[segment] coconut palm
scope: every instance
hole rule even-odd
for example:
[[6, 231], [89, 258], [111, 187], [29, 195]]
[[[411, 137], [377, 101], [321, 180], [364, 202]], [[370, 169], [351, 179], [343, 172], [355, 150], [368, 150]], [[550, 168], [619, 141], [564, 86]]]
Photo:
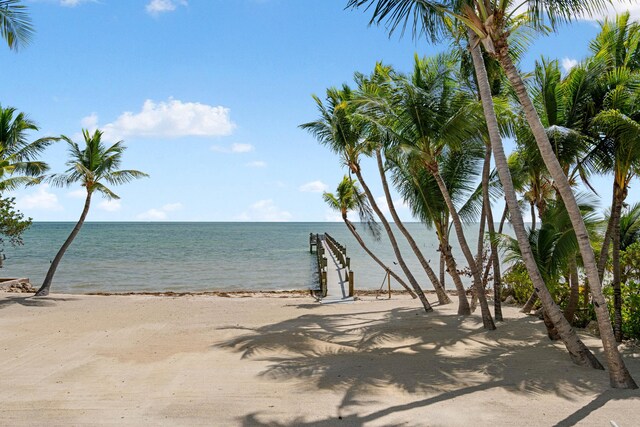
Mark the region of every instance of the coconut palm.
[[[484, 22], [502, 25], [495, 35], [500, 37], [500, 53], [508, 56], [507, 32], [504, 31], [504, 20], [508, 15], [505, 9], [513, 4], [510, 0], [483, 2], [459, 1], [437, 2], [425, 0], [349, 0], [347, 6], [355, 7], [376, 5], [371, 22], [376, 23], [387, 21], [391, 32], [401, 26], [404, 30], [411, 23], [414, 36], [424, 34], [433, 41], [449, 31], [450, 20], [445, 18], [445, 14], [459, 18], [468, 28], [468, 39], [497, 170], [503, 187], [512, 225], [522, 251], [526, 267], [548, 315], [556, 327], [573, 361], [578, 364], [603, 369], [601, 365], [571, 327], [554, 301], [539, 272], [531, 249], [511, 178], [495, 112], [488, 76], [479, 46], [481, 42], [489, 47], [487, 51], [493, 55], [496, 51], [493, 40], [484, 26]], [[600, 307], [597, 315], [610, 370], [610, 379], [612, 387], [631, 388], [636, 387], [615, 345], [608, 317], [599, 283], [592, 270], [588, 280], [598, 294], [597, 303]], [[570, 12], [590, 12], [593, 7], [593, 1], [580, 2], [545, 2], [552, 22], [571, 18]], [[529, 1], [524, 4], [530, 17], [539, 18], [542, 13], [543, 2]], [[510, 67], [505, 67], [503, 62], [511, 62], [510, 58], [499, 57], [510, 81], [520, 77], [512, 63]], [[519, 97], [529, 97], [521, 80], [514, 85]], [[535, 110], [530, 103], [523, 102], [527, 116], [535, 116]], [[501, 13], [489, 20], [488, 11], [494, 12], [496, 5], [501, 7]], [[477, 4], [486, 20], [479, 19], [474, 8]], [[587, 237], [583, 225], [579, 233], [579, 240]], [[595, 262], [591, 253], [591, 258], [586, 257], [587, 262], [591, 262], [591, 270]], [[574, 219], [577, 210], [573, 204], [571, 211]], [[545, 153], [547, 158], [553, 154], [547, 147]], [[581, 253], [586, 249], [581, 242]], [[540, 129], [536, 128], [536, 135], [540, 135]], [[461, 16], [463, 10], [467, 15]], [[541, 23], [537, 20], [533, 20], [537, 24]]]
[[300, 127], [312, 133], [321, 143], [329, 146], [331, 150], [341, 156], [342, 162], [349, 168], [350, 172], [355, 174], [367, 197], [372, 208], [380, 220], [390, 241], [399, 265], [423, 305], [426, 312], [433, 310], [422, 289], [404, 260], [390, 225], [376, 202], [375, 198], [364, 179], [360, 164], [360, 156], [371, 152], [372, 148], [364, 137], [365, 127], [364, 122], [353, 115], [352, 90], [345, 84], [341, 89], [331, 88], [327, 90], [326, 106], [317, 96], [313, 97], [320, 113], [320, 118], [315, 121], [300, 125]]
[[444, 285], [438, 278], [413, 237], [404, 225], [397, 212], [391, 194], [386, 176], [386, 171], [384, 158], [386, 149], [391, 142], [389, 139], [391, 135], [380, 124], [386, 121], [393, 120], [393, 117], [386, 115], [374, 106], [380, 103], [386, 103], [389, 99], [389, 89], [394, 73], [392, 68], [378, 63], [370, 77], [356, 73], [356, 81], [358, 85], [358, 90], [354, 102], [357, 107], [357, 113], [368, 124], [365, 139], [373, 146], [379, 173], [388, 208], [394, 222], [407, 241], [410, 247], [416, 256], [435, 289], [439, 304], [444, 305], [450, 303], [451, 301], [445, 290]]
[[376, 240], [380, 238], [380, 227], [375, 221], [372, 210], [367, 201], [366, 195], [360, 190], [356, 182], [351, 178], [345, 175], [340, 183], [339, 183], [335, 194], [326, 192], [322, 195], [324, 200], [333, 210], [340, 212], [341, 216], [347, 227], [357, 241], [363, 249], [376, 263], [401, 284], [413, 298], [417, 297], [400, 276], [399, 276], [390, 268], [381, 261], [368, 247], [358, 232], [355, 226], [348, 218], [349, 211], [357, 210], [362, 225], [373, 235]]
[[[414, 216], [419, 219], [428, 227], [434, 229], [439, 241], [439, 250], [443, 256], [447, 267], [447, 271], [452, 278], [457, 291], [458, 301], [458, 314], [468, 316], [471, 312], [464, 285], [458, 272], [456, 261], [452, 254], [449, 239], [451, 226], [449, 212], [443, 197], [431, 173], [424, 168], [422, 161], [416, 156], [406, 156], [399, 149], [395, 156], [391, 159], [394, 184], [411, 209]], [[469, 207], [478, 207], [477, 193], [473, 191], [478, 169], [478, 165], [480, 153], [476, 150], [455, 151], [446, 147], [441, 154], [438, 161], [440, 168], [441, 174], [448, 190], [456, 205], [470, 211]], [[477, 208], [470, 213], [469, 217], [477, 218]], [[470, 200], [469, 194], [476, 197], [475, 206]], [[460, 213], [466, 213], [461, 208]]]
[[51, 175], [49, 181], [56, 186], [68, 186], [79, 182], [86, 191], [85, 204], [79, 220], [51, 263], [42, 285], [35, 296], [45, 296], [49, 294], [50, 289], [55, 272], [63, 256], [70, 245], [79, 232], [89, 211], [92, 197], [96, 190], [108, 199], [119, 199], [118, 195], [113, 192], [106, 184], [115, 185], [123, 184], [149, 175], [136, 170], [118, 170], [122, 161], [122, 157], [126, 148], [121, 140], [108, 147], [102, 143], [102, 132], [98, 129], [92, 134], [83, 129], [83, 135], [85, 147], [81, 147], [66, 136], [62, 136], [63, 140], [67, 142], [69, 151], [69, 159], [66, 163], [68, 167], [65, 173]]
[[33, 34], [33, 29], [29, 15], [28, 16], [26, 6], [19, 0], [0, 0], [0, 31], [9, 48], [13, 50], [17, 50], [22, 46], [28, 44]]
[[460, 217], [440, 172], [438, 160], [446, 146], [458, 151], [464, 144], [471, 144], [478, 136], [476, 124], [477, 110], [462, 91], [457, 90], [451, 59], [442, 54], [433, 58], [415, 59], [414, 71], [410, 78], [397, 80], [392, 97], [392, 113], [396, 115], [393, 128], [389, 129], [396, 137], [400, 148], [407, 151], [421, 161], [423, 166], [431, 173], [444, 199], [461, 247], [473, 277], [474, 284], [480, 300], [484, 327], [488, 329], [496, 329], [489, 309], [479, 269], [467, 243]]
[[58, 139], [48, 137], [29, 142], [27, 136], [27, 131], [38, 131], [38, 126], [23, 113], [18, 113], [15, 108], [10, 107], [4, 108], [0, 106], [0, 192], [15, 190], [20, 186], [39, 183], [41, 175], [49, 169], [48, 165], [44, 161], [35, 160], [44, 149]]
[[619, 343], [622, 339], [622, 312], [620, 250], [620, 219], [623, 205], [628, 193], [629, 185], [640, 163], [640, 86], [640, 25], [629, 22], [629, 13], [618, 16], [614, 21], [604, 21], [601, 25], [601, 30], [591, 46], [596, 56], [605, 63], [605, 71], [600, 79], [601, 87], [606, 89], [602, 101], [602, 110], [593, 121], [594, 132], [601, 138], [599, 146], [607, 159], [602, 163], [607, 171], [613, 172], [613, 195], [610, 218], [605, 236], [599, 264], [599, 272], [601, 277], [608, 251], [610, 240], [612, 244], [612, 264], [614, 300], [614, 335]]

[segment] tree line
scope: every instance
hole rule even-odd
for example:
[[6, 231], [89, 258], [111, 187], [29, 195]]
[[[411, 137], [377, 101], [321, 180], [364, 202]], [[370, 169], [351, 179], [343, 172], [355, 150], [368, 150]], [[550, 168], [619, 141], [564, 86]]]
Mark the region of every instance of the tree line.
[[[626, 13], [600, 23], [600, 32], [590, 44], [591, 55], [563, 76], [557, 60], [539, 59], [532, 73], [523, 73], [517, 63], [536, 35], [556, 30], [559, 25], [603, 10], [609, 1], [536, 1], [514, 2], [507, 0], [348, 0], [347, 8], [361, 8], [372, 14], [370, 24], [384, 24], [389, 33], [410, 31], [415, 38], [450, 43], [449, 53], [423, 58], [416, 56], [412, 73], [400, 73], [388, 64], [378, 63], [370, 74], [355, 73], [353, 85], [329, 88], [323, 98], [313, 96], [319, 112], [318, 120], [300, 125], [339, 156], [348, 172], [334, 193], [323, 197], [338, 212], [363, 248], [365, 244], [347, 214], [357, 211], [363, 224], [376, 235], [384, 228], [404, 276], [428, 313], [432, 308], [398, 246], [396, 233], [402, 234], [426, 272], [441, 305], [451, 302], [444, 291], [445, 269], [455, 284], [459, 314], [468, 316], [477, 302], [480, 306], [484, 328], [492, 330], [501, 319], [501, 292], [510, 285], [520, 289], [529, 283], [528, 309], [539, 303], [551, 339], [561, 339], [574, 363], [598, 369], [605, 368], [575, 333], [576, 313], [588, 311], [597, 321], [612, 388], [637, 388], [618, 350], [617, 343], [639, 323], [640, 277], [633, 275], [634, 255], [638, 255], [638, 208], [624, 205], [631, 184], [640, 166], [640, 49], [640, 26]], [[438, 235], [440, 256], [440, 275], [433, 270], [397, 214], [390, 192], [391, 185], [401, 194], [415, 216]], [[612, 176], [613, 198], [605, 220], [597, 222], [591, 179], [595, 175]], [[374, 158], [395, 232], [378, 205], [361, 166], [362, 157]], [[450, 245], [451, 238], [458, 239], [473, 286], [472, 301], [468, 300]], [[469, 246], [463, 223], [480, 220], [479, 248]], [[493, 283], [494, 309], [492, 314], [484, 291], [491, 274]], [[501, 197], [507, 205], [498, 222], [490, 206]], [[507, 157], [503, 144], [504, 137], [516, 140], [516, 151]], [[499, 256], [513, 264], [502, 280]], [[515, 239], [501, 234], [505, 219], [512, 225]], [[532, 226], [525, 226], [522, 209], [531, 212]], [[604, 293], [610, 294], [611, 309]]]

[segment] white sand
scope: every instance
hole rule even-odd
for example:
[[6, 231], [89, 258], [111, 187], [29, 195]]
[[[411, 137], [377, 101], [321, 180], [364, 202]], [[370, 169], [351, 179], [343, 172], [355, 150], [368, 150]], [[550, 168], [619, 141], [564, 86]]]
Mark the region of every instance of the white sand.
[[[40, 300], [17, 294], [0, 294], [0, 425], [64, 425], [97, 424], [165, 425], [352, 426], [485, 426], [610, 425], [611, 419], [622, 427], [640, 425], [640, 391], [609, 390], [607, 373], [573, 366], [561, 344], [548, 341], [541, 321], [519, 314], [515, 308], [506, 308], [507, 321], [494, 332], [484, 332], [478, 315], [465, 319], [455, 315], [455, 304], [436, 309], [436, 314], [424, 315], [417, 302], [396, 295], [390, 302], [369, 297], [350, 305], [319, 305], [309, 298], [187, 296], [183, 297], [54, 295]], [[625, 360], [636, 380], [640, 381], [640, 355], [638, 349], [625, 348]], [[586, 342], [604, 362], [598, 340], [587, 336]]]

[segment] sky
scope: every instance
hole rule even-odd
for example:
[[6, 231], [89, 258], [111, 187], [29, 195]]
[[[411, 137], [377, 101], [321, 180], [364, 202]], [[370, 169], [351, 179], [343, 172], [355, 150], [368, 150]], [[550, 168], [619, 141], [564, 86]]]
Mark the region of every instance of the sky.
[[[36, 33], [31, 43], [16, 53], [0, 46], [0, 105], [16, 107], [39, 125], [40, 131], [29, 134], [30, 138], [65, 135], [81, 143], [81, 129], [102, 129], [106, 141], [124, 140], [127, 147], [122, 167], [144, 171], [151, 176], [113, 189], [122, 198], [110, 201], [95, 197], [88, 221], [336, 221], [340, 218], [323, 203], [322, 191], [333, 191], [345, 172], [336, 156], [297, 126], [318, 118], [312, 94], [323, 95], [326, 88], [352, 82], [353, 72], [371, 72], [377, 60], [393, 65], [396, 70], [410, 72], [414, 55], [431, 55], [449, 48], [397, 35], [389, 38], [383, 27], [368, 27], [369, 12], [345, 10], [345, 0], [26, 0]], [[20, 210], [36, 221], [76, 221], [82, 209], [84, 194], [82, 187], [54, 188], [46, 184], [13, 192]], [[599, 30], [594, 19], [585, 19], [560, 29], [557, 34], [536, 40], [520, 67], [529, 71], [540, 55], [560, 60], [565, 71], [588, 55], [588, 43]], [[65, 171], [66, 145], [61, 142], [50, 147], [43, 155], [54, 173]], [[363, 162], [364, 173], [377, 197], [383, 197], [374, 163]], [[609, 177], [595, 180], [605, 207], [610, 201]], [[619, 2], [618, 10], [630, 9], [636, 18], [640, 17], [640, 3]], [[401, 219], [411, 219], [407, 206], [400, 206]], [[631, 188], [629, 200], [640, 200], [637, 189]]]

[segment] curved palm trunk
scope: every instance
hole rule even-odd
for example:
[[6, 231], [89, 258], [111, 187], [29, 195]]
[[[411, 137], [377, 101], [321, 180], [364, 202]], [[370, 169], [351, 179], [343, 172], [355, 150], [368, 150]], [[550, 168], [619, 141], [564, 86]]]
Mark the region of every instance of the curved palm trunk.
[[489, 310], [488, 304], [482, 283], [482, 279], [473, 255], [469, 247], [465, 237], [461, 221], [451, 199], [450, 195], [446, 186], [440, 175], [436, 164], [429, 168], [442, 194], [452, 219], [454, 227], [456, 231], [457, 237], [474, 279], [474, 285], [480, 302], [484, 329], [494, 330], [496, 328]]
[[532, 202], [530, 202], [530, 207], [531, 219], [532, 225], [531, 224], [531, 229], [533, 232], [536, 228], [536, 223], [535, 204]]
[[68, 248], [80, 230], [89, 211], [92, 193], [88, 191], [83, 210], [79, 220], [58, 252], [51, 263], [42, 285], [35, 295], [36, 296], [47, 296], [49, 293], [53, 277], [62, 258]]
[[343, 219], [348, 228], [357, 241], [365, 252], [381, 267], [400, 283], [400, 284], [414, 299], [418, 297], [417, 296], [400, 277], [387, 266], [368, 248], [363, 240], [360, 236], [355, 227], [347, 218], [346, 215], [343, 215]]
[[446, 263], [444, 254], [440, 250], [439, 265], [439, 280], [443, 287], [444, 288], [446, 288], [445, 283], [445, 265]]
[[356, 175], [373, 209], [379, 217], [388, 236], [397, 259], [400, 266], [420, 300], [426, 312], [434, 311], [427, 299], [425, 294], [405, 262], [403, 258], [394, 235], [389, 224], [384, 215], [378, 206], [369, 188], [363, 178], [359, 166], [357, 165], [351, 168]]
[[606, 303], [599, 278], [597, 266], [591, 244], [582, 215], [567, 178], [555, 154], [547, 136], [544, 128], [527, 92], [526, 87], [518, 71], [509, 56], [506, 46], [498, 52], [498, 59], [514, 89], [523, 108], [525, 116], [534, 136], [543, 160], [564, 202], [577, 238], [592, 295], [602, 341], [609, 369], [610, 383], [613, 388], [629, 388], [634, 389], [638, 387], [629, 372], [617, 348]]
[[604, 368], [579, 338], [571, 326], [566, 320], [543, 281], [537, 266], [528, 240], [528, 236], [519, 207], [500, 134], [483, 57], [477, 44], [477, 36], [469, 29], [469, 43], [481, 97], [485, 117], [487, 124], [496, 167], [503, 187], [508, 208], [511, 215], [510, 220], [517, 238], [524, 262], [535, 289], [542, 302], [548, 316], [555, 326], [574, 363], [600, 369]]
[[440, 249], [444, 256], [448, 271], [454, 282], [458, 296], [458, 315], [471, 315], [471, 308], [468, 300], [466, 296], [466, 291], [457, 270], [457, 265], [451, 251], [451, 247], [446, 240], [445, 242], [440, 242]]
[[411, 248], [421, 264], [432, 284], [435, 290], [440, 305], [444, 305], [452, 302], [446, 293], [440, 281], [420, 250], [417, 244], [400, 219], [395, 208], [389, 189], [385, 173], [381, 151], [377, 148], [376, 153], [376, 159], [387, 203], [392, 217], [396, 225], [405, 237]]

